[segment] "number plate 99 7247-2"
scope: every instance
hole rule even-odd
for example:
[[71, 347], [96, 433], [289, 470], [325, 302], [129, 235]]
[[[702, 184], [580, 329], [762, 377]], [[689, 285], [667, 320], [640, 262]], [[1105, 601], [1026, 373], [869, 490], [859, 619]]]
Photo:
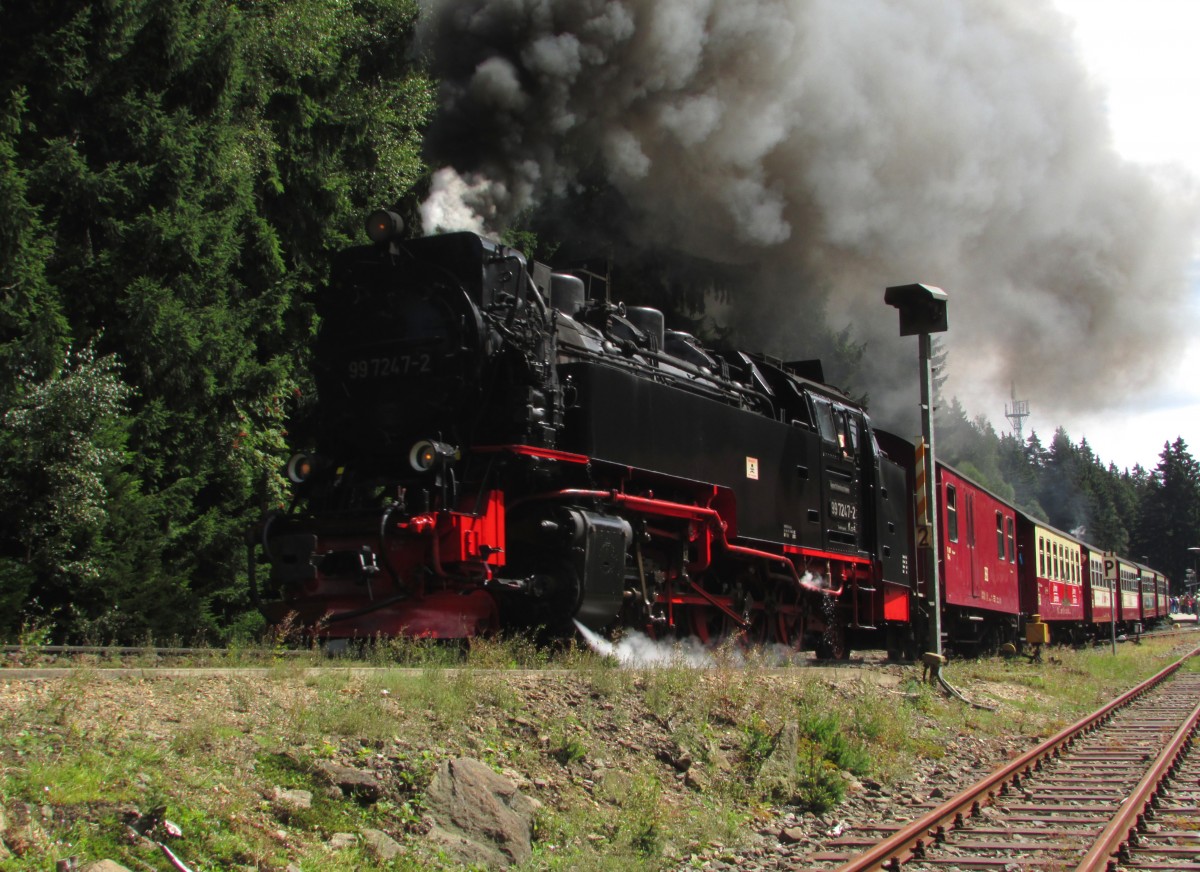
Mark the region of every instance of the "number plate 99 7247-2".
[[418, 374], [429, 374], [433, 371], [431, 354], [426, 353], [351, 359], [347, 365], [347, 375], [349, 379], [363, 379], [397, 377]]
[[831, 499], [830, 504], [830, 517], [836, 528], [845, 532], [858, 533], [858, 505], [835, 499]]

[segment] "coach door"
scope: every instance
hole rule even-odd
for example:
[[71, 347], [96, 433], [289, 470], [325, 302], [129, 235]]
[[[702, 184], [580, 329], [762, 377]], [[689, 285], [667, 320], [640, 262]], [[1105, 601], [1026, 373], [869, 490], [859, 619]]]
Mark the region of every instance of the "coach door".
[[971, 583], [971, 596], [978, 599], [981, 595], [981, 588], [978, 565], [978, 559], [976, 544], [976, 533], [974, 509], [974, 501], [975, 493], [971, 487], [963, 488], [966, 531], [966, 545], [969, 558], [969, 567]]

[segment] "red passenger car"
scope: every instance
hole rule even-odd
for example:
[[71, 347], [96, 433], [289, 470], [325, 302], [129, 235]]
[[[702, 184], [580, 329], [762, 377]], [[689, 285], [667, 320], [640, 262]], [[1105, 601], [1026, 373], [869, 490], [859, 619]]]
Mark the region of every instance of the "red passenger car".
[[1007, 641], [1015, 641], [1020, 615], [1020, 592], [1017, 563], [1016, 514], [1014, 508], [990, 492], [946, 466], [938, 464], [937, 496], [944, 610], [943, 629], [951, 646], [961, 651], [985, 650]]
[[1109, 584], [1117, 589], [1117, 617], [1118, 631], [1125, 633], [1139, 633], [1141, 629], [1141, 590], [1139, 570], [1135, 563], [1119, 556], [1114, 552], [1104, 552], [1105, 576]]
[[1152, 627], [1167, 616], [1169, 608], [1165, 600], [1166, 579], [1163, 574], [1145, 565], [1137, 564], [1141, 579], [1141, 596], [1142, 618], [1145, 627]]
[[1087, 546], [1083, 560], [1086, 571], [1084, 591], [1085, 601], [1085, 620], [1090, 626], [1092, 635], [1098, 638], [1105, 635], [1114, 618], [1113, 605], [1114, 599], [1113, 590], [1105, 574], [1105, 559], [1103, 551]]
[[1083, 632], [1086, 610], [1084, 558], [1088, 548], [1081, 540], [1021, 513], [1019, 527], [1022, 609], [1026, 616], [1038, 614], [1044, 622], [1051, 624], [1051, 641], [1079, 641]]

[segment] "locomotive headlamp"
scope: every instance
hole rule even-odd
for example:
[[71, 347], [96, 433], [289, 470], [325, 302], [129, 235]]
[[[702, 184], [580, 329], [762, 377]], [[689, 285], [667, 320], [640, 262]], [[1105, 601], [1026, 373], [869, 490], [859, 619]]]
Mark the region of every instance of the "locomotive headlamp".
[[447, 460], [455, 457], [457, 450], [452, 446], [441, 442], [430, 440], [422, 440], [414, 445], [410, 451], [409, 458], [411, 467], [418, 472], [428, 472]]
[[405, 225], [401, 216], [394, 212], [386, 210], [379, 210], [372, 213], [366, 221], [366, 231], [369, 238], [377, 244], [382, 244], [400, 235]]
[[314, 468], [314, 460], [312, 456], [304, 453], [297, 453], [290, 458], [286, 468], [286, 473], [289, 480], [296, 484], [302, 483], [310, 477]]

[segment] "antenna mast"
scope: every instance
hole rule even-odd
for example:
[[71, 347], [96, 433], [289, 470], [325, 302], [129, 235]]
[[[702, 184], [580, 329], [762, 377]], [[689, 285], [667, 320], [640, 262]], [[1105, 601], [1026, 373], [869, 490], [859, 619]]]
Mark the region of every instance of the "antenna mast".
[[1011, 394], [1012, 404], [1006, 404], [1006, 416], [1010, 421], [1020, 441], [1024, 442], [1023, 431], [1023, 422], [1025, 418], [1029, 416], [1029, 404], [1027, 400], [1016, 400], [1015, 383], [1013, 383], [1011, 389]]

